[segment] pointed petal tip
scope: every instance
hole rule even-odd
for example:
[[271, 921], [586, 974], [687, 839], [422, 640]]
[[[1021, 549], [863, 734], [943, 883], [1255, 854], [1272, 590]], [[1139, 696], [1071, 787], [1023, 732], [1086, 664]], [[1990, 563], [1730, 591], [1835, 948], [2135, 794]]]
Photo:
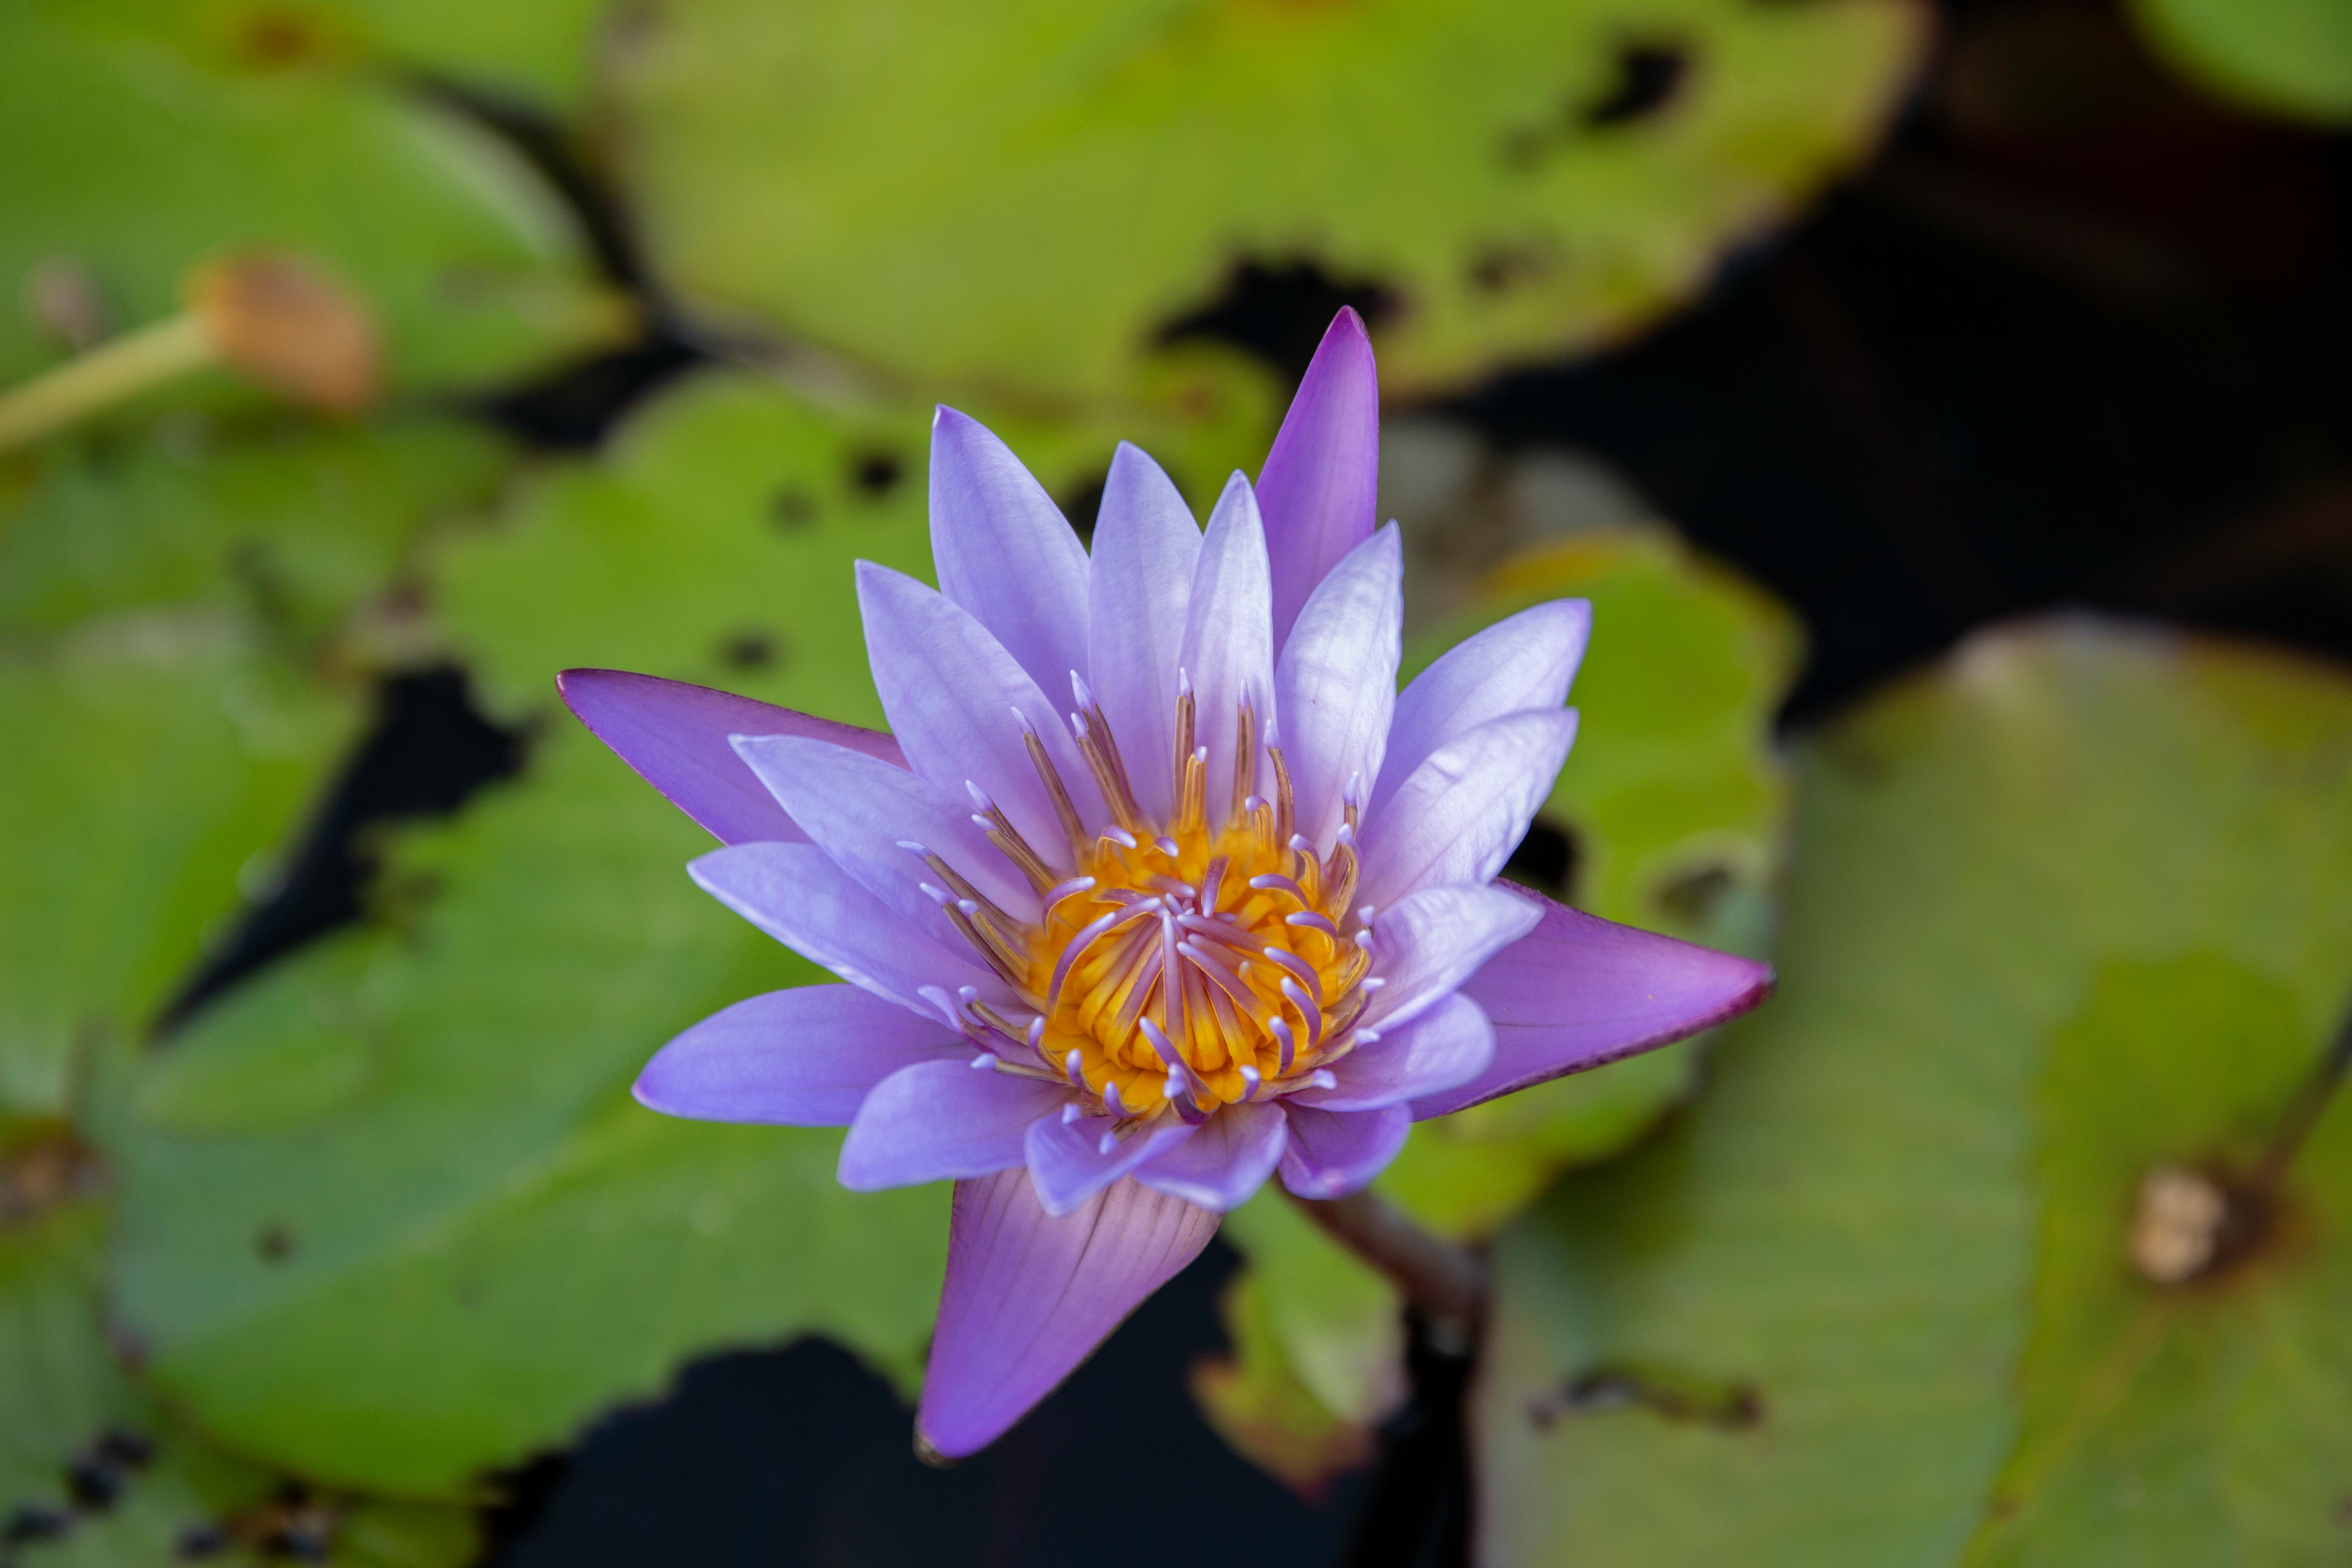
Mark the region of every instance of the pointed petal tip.
[[944, 1470], [957, 1468], [969, 1454], [953, 1454], [941, 1450], [924, 1431], [919, 1418], [913, 1432], [913, 1450], [918, 1460], [929, 1468]]

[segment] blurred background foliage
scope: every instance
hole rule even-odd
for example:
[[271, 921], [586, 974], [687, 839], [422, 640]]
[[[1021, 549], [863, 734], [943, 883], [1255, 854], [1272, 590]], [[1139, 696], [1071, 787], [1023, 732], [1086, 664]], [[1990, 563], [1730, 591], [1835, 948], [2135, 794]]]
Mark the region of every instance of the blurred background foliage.
[[[1580, 746], [1509, 874], [1610, 918], [1777, 959], [1785, 994], [1736, 1028], [1420, 1127], [1383, 1189], [1497, 1262], [1498, 1313], [1478, 1369], [1411, 1331], [1391, 1289], [1270, 1194], [1234, 1215], [1189, 1308], [1155, 1302], [1060, 1399], [1092, 1423], [1066, 1455], [1168, 1436], [1266, 1556], [1373, 1563], [2322, 1563], [2341, 1552], [2352, 1443], [2342, 1304], [2352, 1163], [2338, 1114], [2275, 1170], [2276, 1129], [2351, 990], [2352, 689], [2336, 667], [2088, 618], [1954, 637], [2000, 613], [2063, 598], [2295, 630], [2247, 594], [2287, 574], [2336, 614], [2351, 447], [2325, 386], [2236, 345], [2282, 329], [2334, 342], [2335, 316], [2306, 320], [2343, 146], [2308, 129], [2352, 122], [2352, 34], [2330, 0], [1960, 4], [1859, 0], [957, 7], [929, 0], [26, 0], [1, 10], [0, 426], [104, 366], [90, 412], [0, 455], [0, 1565], [306, 1561], [407, 1567], [701, 1558], [564, 1510], [561, 1454], [620, 1433], [701, 1357], [821, 1336], [904, 1397], [917, 1385], [944, 1251], [943, 1192], [843, 1193], [830, 1132], [668, 1122], [625, 1095], [650, 1050], [725, 1001], [816, 974], [694, 891], [679, 869], [704, 841], [561, 712], [554, 670], [617, 665], [877, 723], [848, 582], [856, 557], [922, 573], [928, 406], [949, 397], [1004, 434], [1084, 530], [1117, 439], [1151, 449], [1197, 507], [1261, 456], [1307, 348], [1342, 301], [1371, 317], [1388, 395], [1381, 490], [1409, 552], [1407, 668], [1538, 599], [1594, 602]], [[1969, 437], [1890, 433], [1866, 346], [1795, 223], [1842, 177], [1878, 209], [2101, 300], [2111, 335], [2210, 363], [2257, 436], [2166, 409], [2144, 421], [2246, 458], [2200, 492], [2125, 449], [2126, 492], [2204, 509], [2117, 578], [2070, 494], [1969, 497], [2030, 522], [1979, 549], [1950, 515]], [[1099, 1561], [1035, 1533], [1046, 1414], [961, 1476], [744, 1469], [723, 1500], [836, 1560], [918, 1561], [907, 1500], [959, 1498], [988, 1518], [987, 1562]], [[1895, 595], [1823, 571], [1827, 510], [1728, 482], [1795, 399], [1740, 310], [1761, 278], [1882, 491]], [[261, 259], [296, 268], [364, 408], [305, 407], [221, 323], [217, 280]], [[2159, 1279], [2126, 1258], [2152, 1173], [2177, 1167], [2235, 1216], [2185, 1273]], [[1586, 408], [1589, 356], [1638, 342], [1604, 408]], [[1690, 359], [1674, 313], [1733, 347]], [[1141, 1391], [1184, 1384], [1207, 1426]], [[1862, 272], [1933, 271], [1863, 245]], [[1854, 704], [1891, 668], [1940, 661]], [[738, 1434], [811, 1417], [765, 1406]]]

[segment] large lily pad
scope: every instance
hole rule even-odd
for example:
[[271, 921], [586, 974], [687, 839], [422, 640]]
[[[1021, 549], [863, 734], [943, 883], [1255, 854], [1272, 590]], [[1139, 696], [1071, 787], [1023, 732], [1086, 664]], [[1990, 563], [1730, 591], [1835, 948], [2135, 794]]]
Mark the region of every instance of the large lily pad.
[[27, 479], [23, 493], [0, 508], [0, 638], [45, 637], [94, 614], [201, 606], [248, 619], [273, 647], [309, 656], [365, 600], [384, 591], [402, 569], [420, 531], [437, 520], [488, 503], [510, 463], [507, 444], [485, 428], [447, 419], [406, 417], [344, 428], [294, 416], [232, 424], [188, 413], [123, 440], [63, 447]]
[[350, 666], [353, 612], [389, 584], [425, 523], [487, 499], [506, 465], [502, 442], [447, 420], [409, 419], [348, 430], [280, 417], [230, 427], [189, 413], [134, 438], [57, 447], [0, 510], [0, 721], [18, 742], [0, 777], [0, 810], [21, 829], [0, 840], [0, 1117], [63, 1115], [74, 1051], [142, 1030], [243, 901], [268, 889], [273, 867], [362, 717], [357, 680], [316, 679], [314, 670]]
[[2182, 1287], [2151, 1284], [2125, 1263], [2136, 1192], [2153, 1163], [2242, 1167], [2336, 1025], [2352, 979], [2352, 680], [2273, 654], [2067, 623], [1988, 636], [1824, 733], [1805, 751], [1779, 999], [1722, 1039], [1710, 1093], [1664, 1136], [1617, 1163], [1570, 1178], [1498, 1248], [1499, 1306], [1476, 1409], [1485, 1558], [1496, 1563], [2327, 1562], [2352, 1439], [2345, 1411], [2344, 1234], [2352, 1204], [2352, 1142], [2339, 1105], [2288, 1178], [2284, 1222], [2239, 1266]]
[[1865, 150], [1901, 88], [1924, 32], [1924, 11], [1901, 0], [1828, 0], [1778, 7], [1734, 0], [1484, 0], [1469, 5], [958, 5], [940, 0], [850, 0], [782, 7], [754, 0], [660, 0], [641, 7], [610, 59], [626, 179], [664, 274], [712, 316], [819, 342], [924, 382], [1097, 399], [1122, 395], [1169, 321], [1209, 304], [1239, 258], [1315, 261], [1340, 279], [1373, 279], [1399, 306], [1381, 340], [1383, 375], [1399, 390], [1456, 384], [1502, 362], [1545, 357], [1623, 333], [1698, 287], [1726, 247], [1751, 236]]
[[293, 672], [262, 647], [242, 618], [197, 609], [97, 618], [37, 644], [0, 647], [0, 732], [10, 736], [8, 765], [0, 768], [0, 1130], [15, 1118], [54, 1118], [68, 1112], [74, 1062], [94, 1046], [142, 1031], [250, 890], [267, 882], [269, 853], [284, 843], [359, 721], [359, 704]]
[[[1581, 713], [1578, 742], [1541, 820], [1567, 835], [1573, 853], [1568, 884], [1543, 889], [1605, 918], [1755, 955], [1767, 947], [1788, 790], [1770, 731], [1801, 647], [1792, 616], [1760, 590], [1688, 551], [1663, 527], [1601, 529], [1524, 553], [1493, 573], [1481, 605], [1418, 638], [1407, 651], [1408, 676], [1480, 627], [1540, 600], [1582, 596], [1593, 602], [1592, 642], [1571, 699]], [[1635, 1138], [1691, 1086], [1702, 1043], [1693, 1040], [1420, 1125], [1383, 1186], [1431, 1222], [1455, 1232], [1484, 1232], [1507, 1218], [1565, 1166], [1606, 1157]]]
[[37, 274], [96, 305], [97, 321], [43, 321], [40, 310], [0, 311], [0, 382], [17, 380], [63, 357], [76, 331], [136, 328], [176, 312], [188, 272], [223, 251], [258, 246], [293, 248], [341, 277], [366, 299], [383, 323], [387, 375], [395, 386], [492, 382], [592, 342], [618, 324], [614, 302], [589, 279], [583, 249], [566, 217], [516, 156], [484, 132], [424, 102], [387, 76], [278, 47], [267, 27], [215, 37], [191, 25], [200, 12], [152, 0], [32, 0], [0, 10], [0, 138], [12, 151], [0, 168], [0, 204], [10, 218], [0, 237], [0, 289], [11, 301], [42, 294]]
[[[289, 1499], [276, 1477], [207, 1446], [133, 1384], [116, 1365], [100, 1318], [103, 1205], [82, 1198], [0, 1221], [0, 1517], [26, 1538], [6, 1560], [19, 1568], [141, 1568], [189, 1557], [195, 1542], [210, 1542], [205, 1559], [233, 1568], [284, 1560], [297, 1542], [312, 1559], [348, 1568], [460, 1568], [479, 1552], [478, 1531], [463, 1510], [335, 1499]], [[20, 1163], [40, 1156], [21, 1147], [13, 1152]]]
[[109, 1096], [105, 1137], [125, 1193], [118, 1301], [158, 1384], [236, 1447], [317, 1479], [411, 1495], [462, 1495], [480, 1472], [566, 1440], [604, 1406], [656, 1390], [682, 1357], [717, 1346], [823, 1331], [908, 1379], [928, 1334], [944, 1249], [943, 1191], [852, 1195], [833, 1181], [837, 1132], [673, 1122], [628, 1101], [626, 1084], [664, 1038], [727, 1002], [816, 974], [694, 889], [682, 867], [709, 841], [557, 710], [551, 682], [564, 664], [606, 663], [717, 683], [853, 721], [877, 718], [849, 583], [856, 556], [917, 566], [926, 552], [919, 417], [856, 427], [751, 382], [714, 379], [683, 390], [623, 434], [600, 461], [549, 472], [498, 526], [448, 541], [434, 572], [443, 619], [499, 712], [544, 721], [525, 777], [482, 798], [450, 827], [410, 836], [394, 851], [371, 925], [248, 985]]

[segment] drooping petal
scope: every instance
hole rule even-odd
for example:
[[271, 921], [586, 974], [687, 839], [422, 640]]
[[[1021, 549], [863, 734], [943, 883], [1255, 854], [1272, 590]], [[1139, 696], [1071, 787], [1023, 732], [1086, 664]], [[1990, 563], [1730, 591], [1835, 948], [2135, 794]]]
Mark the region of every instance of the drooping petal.
[[839, 976], [885, 999], [929, 1016], [934, 1011], [920, 994], [927, 984], [952, 992], [968, 984], [992, 1000], [1005, 994], [1003, 983], [965, 956], [944, 948], [860, 886], [820, 848], [809, 844], [756, 843], [726, 847], [698, 858], [687, 868], [697, 884], [779, 941]]
[[582, 722], [653, 786], [722, 843], [800, 842], [806, 837], [740, 763], [728, 743], [730, 734], [794, 734], [825, 740], [899, 767], [905, 763], [892, 737], [708, 688], [623, 671], [574, 668], [557, 676], [560, 695]]
[[1398, 529], [1392, 524], [1374, 534], [1334, 567], [1309, 596], [1279, 655], [1275, 683], [1286, 762], [1295, 787], [1297, 831], [1326, 850], [1342, 820], [1342, 795], [1355, 780], [1361, 802], [1381, 770], [1397, 697], [1395, 680], [1401, 656], [1402, 563]]
[[1193, 1137], [1150, 1159], [1136, 1171], [1136, 1179], [1152, 1189], [1217, 1212], [1228, 1212], [1254, 1195], [1281, 1162], [1287, 1141], [1286, 1110], [1282, 1104], [1261, 1102], [1226, 1105], [1208, 1118]]
[[1333, 1066], [1339, 1087], [1328, 1089], [1307, 1089], [1291, 1097], [1295, 1102], [1333, 1111], [1370, 1110], [1426, 1098], [1454, 1088], [1479, 1076], [1490, 1067], [1495, 1052], [1493, 1027], [1476, 1004], [1457, 992], [1415, 1019], [1350, 1054]]
[[941, 593], [972, 615], [1045, 692], [1066, 691], [1071, 671], [1087, 671], [1088, 605], [1087, 552], [1058, 508], [1011, 450], [992, 432], [955, 410], [941, 406], [934, 414], [929, 482], [929, 518], [933, 553]]
[[837, 1180], [851, 1190], [870, 1191], [940, 1180], [972, 1178], [1015, 1167], [1023, 1162], [1024, 1133], [1042, 1118], [1050, 1118], [1070, 1096], [1058, 1085], [1000, 1071], [976, 1071], [964, 1061], [931, 1061], [903, 1067], [876, 1085], [860, 1105], [841, 1149]]
[[1452, 648], [1413, 679], [1397, 699], [1385, 756], [1371, 799], [1374, 813], [1431, 753], [1491, 720], [1527, 710], [1558, 710], [1565, 701], [1587, 646], [1591, 623], [1590, 601], [1562, 600], [1535, 605], [1480, 631]]
[[1405, 1105], [1392, 1105], [1363, 1112], [1335, 1112], [1294, 1103], [1288, 1108], [1289, 1141], [1280, 1167], [1284, 1184], [1292, 1193], [1303, 1198], [1328, 1200], [1360, 1190], [1391, 1163], [1405, 1142], [1413, 1118]]
[[1212, 826], [1221, 826], [1230, 813], [1240, 703], [1250, 703], [1259, 725], [1276, 717], [1269, 615], [1270, 591], [1265, 538], [1254, 496], [1244, 477], [1234, 474], [1211, 515], [1196, 566], [1180, 663], [1189, 676], [1197, 701], [1196, 744], [1208, 747], [1207, 817]]
[[1366, 818], [1360, 899], [1383, 909], [1418, 888], [1490, 881], [1499, 871], [1549, 793], [1574, 739], [1575, 710], [1517, 712], [1482, 724], [1431, 754], [1407, 778], [1381, 811]]
[[1108, 1117], [1087, 1117], [1066, 1122], [1057, 1117], [1031, 1126], [1026, 1138], [1025, 1157], [1040, 1201], [1050, 1215], [1066, 1214], [1148, 1160], [1187, 1141], [1195, 1129], [1171, 1118], [1103, 1146], [1103, 1140], [1118, 1123]]
[[958, 1184], [952, 1210], [946, 1278], [917, 1419], [918, 1439], [944, 1458], [970, 1456], [988, 1445], [1046, 1395], [1144, 1300], [1196, 1258], [1216, 1230], [1218, 1215], [1128, 1181], [1112, 1185], [1065, 1216], [1047, 1215], [1024, 1172], [1007, 1171], [992, 1177]]
[[1352, 308], [1343, 308], [1326, 331], [1262, 469], [1257, 489], [1273, 563], [1273, 645], [1279, 649], [1316, 584], [1371, 532], [1376, 523], [1380, 390], [1374, 357], [1363, 323]]
[[1094, 531], [1090, 570], [1090, 597], [1107, 610], [1090, 621], [1087, 679], [1110, 725], [1140, 805], [1153, 819], [1165, 821], [1174, 806], [1171, 791], [1176, 676], [1202, 533], [1181, 496], [1155, 462], [1139, 449], [1123, 441], [1113, 457]]
[[973, 1047], [935, 1017], [927, 1018], [849, 984], [816, 984], [771, 993], [740, 1001], [689, 1027], [661, 1048], [636, 1079], [632, 1094], [646, 1108], [673, 1116], [725, 1121], [814, 1126], [846, 1125], [875, 1085], [901, 1068], [928, 1060], [969, 1061]]
[[938, 855], [1015, 919], [1034, 919], [1039, 908], [1035, 894], [971, 821], [969, 800], [951, 801], [927, 779], [833, 745], [789, 737], [738, 737], [736, 748], [742, 760], [814, 842], [858, 883], [950, 951], [969, 953], [969, 944], [923, 887], [940, 885], [938, 874], [902, 843], [919, 843]]
[[1384, 1033], [1401, 1028], [1449, 996], [1493, 957], [1529, 934], [1541, 915], [1504, 884], [1441, 886], [1415, 891], [1379, 912], [1374, 928], [1374, 968], [1381, 985], [1364, 1008], [1363, 1024]]
[[1065, 869], [1072, 861], [1069, 847], [1024, 742], [1019, 719], [1034, 726], [1088, 831], [1107, 821], [1098, 793], [1054, 703], [978, 621], [963, 609], [905, 574], [862, 561], [857, 565], [857, 588], [873, 674], [886, 713], [912, 770], [951, 796], [963, 793], [969, 780], [988, 794], [1037, 853]]
[[1459, 1087], [1413, 1102], [1416, 1119], [1444, 1114], [1566, 1074], [1605, 1064], [1723, 1023], [1765, 1000], [1775, 981], [1769, 965], [1599, 919], [1513, 887], [1507, 893], [1527, 903], [1539, 917], [1530, 934], [1495, 955], [1462, 988], [1491, 1017], [1496, 1049], [1488, 1069]]

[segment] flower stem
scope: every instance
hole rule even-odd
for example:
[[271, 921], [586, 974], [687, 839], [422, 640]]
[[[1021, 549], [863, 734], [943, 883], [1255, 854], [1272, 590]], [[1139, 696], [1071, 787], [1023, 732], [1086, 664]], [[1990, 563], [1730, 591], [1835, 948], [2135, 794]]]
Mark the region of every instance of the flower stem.
[[0, 395], [0, 453], [33, 442], [83, 417], [215, 361], [215, 348], [197, 316], [191, 312], [121, 335]]
[[1309, 1200], [1291, 1194], [1292, 1200], [1311, 1221], [1394, 1283], [1438, 1336], [1456, 1340], [1466, 1351], [1483, 1327], [1488, 1300], [1487, 1271], [1482, 1259], [1470, 1251], [1432, 1234], [1380, 1194], [1369, 1189], [1335, 1200]]

